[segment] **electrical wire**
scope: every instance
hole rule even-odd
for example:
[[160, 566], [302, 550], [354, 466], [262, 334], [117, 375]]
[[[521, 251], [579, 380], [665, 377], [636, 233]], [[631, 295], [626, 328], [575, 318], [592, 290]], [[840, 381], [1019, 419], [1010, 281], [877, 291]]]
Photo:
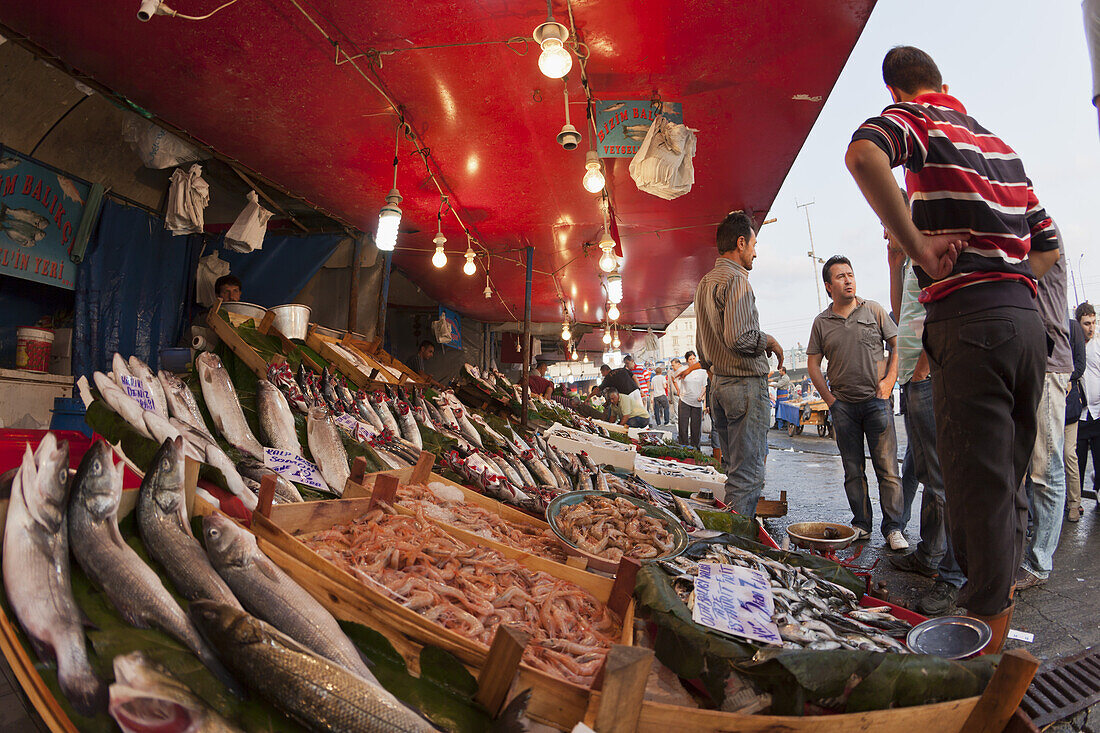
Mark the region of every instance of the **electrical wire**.
[[202, 21], [208, 19], [217, 13], [239, 1], [240, 0], [231, 0], [218, 7], [206, 15], [198, 16], [192, 16], [180, 13], [168, 7], [166, 3], [161, 3], [158, 9], [158, 13], [177, 18], [192, 21]]

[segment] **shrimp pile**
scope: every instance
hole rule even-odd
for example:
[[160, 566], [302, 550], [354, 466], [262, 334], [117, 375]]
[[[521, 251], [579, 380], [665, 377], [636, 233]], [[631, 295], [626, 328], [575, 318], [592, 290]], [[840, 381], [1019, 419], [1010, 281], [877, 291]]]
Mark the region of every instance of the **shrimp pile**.
[[540, 571], [533, 571], [491, 549], [468, 545], [454, 538], [423, 518], [389, 514], [378, 508], [349, 524], [299, 537], [310, 549], [357, 577], [374, 590], [380, 585], [396, 600], [430, 620], [488, 646], [498, 625], [515, 623], [532, 636], [523, 658], [529, 665], [579, 685], [591, 686], [611, 644], [617, 642], [622, 622], [601, 602], [579, 586]]
[[461, 501], [449, 500], [422, 485], [402, 485], [398, 487], [396, 503], [414, 510], [421, 510], [428, 517], [544, 558], [565, 563], [567, 556], [555, 535], [548, 529], [540, 529], [534, 526], [507, 520], [481, 507]]
[[566, 538], [582, 551], [616, 562], [625, 556], [646, 559], [658, 558], [673, 550], [674, 537], [663, 521], [647, 515], [643, 508], [621, 497], [587, 496], [584, 501], [562, 508], [556, 519], [557, 524]]

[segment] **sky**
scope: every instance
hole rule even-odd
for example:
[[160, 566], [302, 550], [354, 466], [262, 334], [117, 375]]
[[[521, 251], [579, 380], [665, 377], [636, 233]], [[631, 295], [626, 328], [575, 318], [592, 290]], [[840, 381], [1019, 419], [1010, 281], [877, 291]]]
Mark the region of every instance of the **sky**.
[[[762, 228], [752, 276], [762, 327], [785, 347], [806, 344], [813, 317], [820, 311], [814, 283], [820, 284], [820, 265], [810, 265], [806, 215], [796, 204], [814, 200], [809, 209], [815, 251], [820, 258], [843, 253], [852, 260], [860, 296], [881, 302], [889, 311], [889, 282], [881, 226], [844, 166], [843, 156], [851, 135], [863, 120], [879, 113], [891, 101], [880, 76], [884, 52], [896, 45], [914, 45], [928, 52], [936, 61], [951, 92], [981, 124], [1001, 137], [1020, 154], [1041, 202], [1060, 227], [1078, 288], [1069, 287], [1069, 307], [1084, 299], [1100, 302], [1100, 249], [1095, 223], [1100, 207], [1100, 135], [1092, 95], [1091, 67], [1085, 43], [1080, 3], [1075, 0], [1053, 2], [926, 0], [916, 5], [898, 0], [880, 0], [768, 214], [779, 220]], [[822, 286], [821, 301], [829, 302]]]

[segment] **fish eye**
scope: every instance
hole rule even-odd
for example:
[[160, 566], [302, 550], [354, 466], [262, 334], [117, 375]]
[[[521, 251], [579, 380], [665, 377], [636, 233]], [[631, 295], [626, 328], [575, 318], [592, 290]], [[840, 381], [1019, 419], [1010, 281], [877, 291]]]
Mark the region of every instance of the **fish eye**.
[[102, 465], [101, 460], [97, 459], [93, 461], [92, 468], [93, 472], [100, 472], [102, 469]]
[[215, 529], [210, 529], [208, 533], [211, 538], [214, 539], [218, 538], [220, 534], [219, 530]]

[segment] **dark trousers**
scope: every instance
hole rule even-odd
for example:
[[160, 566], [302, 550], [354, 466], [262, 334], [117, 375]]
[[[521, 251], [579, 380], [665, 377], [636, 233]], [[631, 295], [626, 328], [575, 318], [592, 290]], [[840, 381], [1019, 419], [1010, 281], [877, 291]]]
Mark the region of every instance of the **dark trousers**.
[[[1078, 472], [1081, 489], [1084, 490], [1084, 483], [1087, 472], [1088, 460], [1091, 452], [1094, 472], [1093, 485], [1094, 492], [1100, 487], [1100, 470], [1096, 470], [1100, 463], [1100, 418], [1089, 420], [1086, 413], [1083, 413], [1078, 423], [1076, 451], [1078, 463]], [[1068, 445], [1065, 450], [1070, 450]], [[1100, 494], [1097, 499], [1100, 501]]]
[[841, 456], [844, 473], [844, 487], [853, 516], [852, 526], [871, 531], [873, 516], [865, 467], [864, 440], [866, 440], [878, 482], [882, 515], [881, 530], [884, 537], [892, 530], [902, 530], [901, 522], [904, 506], [897, 461], [897, 440], [891, 399], [873, 398], [859, 402], [849, 402], [837, 399], [830, 409], [836, 442]]
[[678, 414], [679, 442], [684, 445], [689, 445], [697, 449], [700, 447], [701, 433], [702, 406], [689, 406], [680, 400]]
[[668, 425], [670, 422], [669, 397], [662, 395], [654, 397], [654, 420], [656, 425]]
[[1043, 390], [1046, 355], [1045, 329], [1037, 311], [1011, 307], [999, 307], [959, 317], [925, 324], [924, 344], [931, 363], [938, 450], [945, 489], [948, 527], [956, 559], [967, 579], [957, 602], [971, 613], [990, 617], [1006, 609], [1011, 604], [1011, 589], [1023, 555], [1027, 516], [1027, 503], [1023, 483], [1037, 434], [1037, 411]]

